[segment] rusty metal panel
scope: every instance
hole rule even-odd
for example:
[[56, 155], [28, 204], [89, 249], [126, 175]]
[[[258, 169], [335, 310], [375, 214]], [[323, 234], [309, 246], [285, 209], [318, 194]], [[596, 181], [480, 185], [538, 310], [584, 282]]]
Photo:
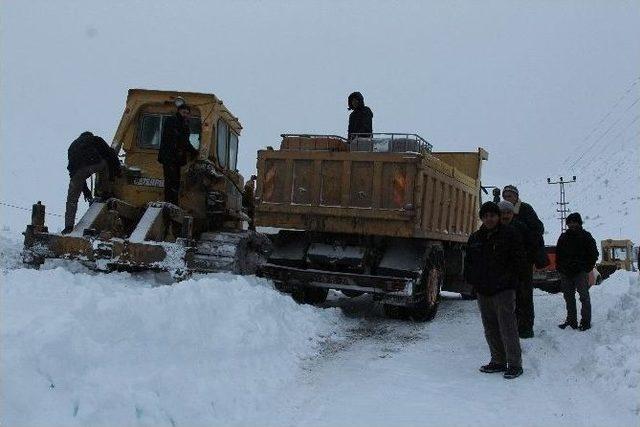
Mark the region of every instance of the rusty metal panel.
[[428, 174], [424, 174], [424, 188], [422, 198], [422, 214], [421, 229], [429, 229], [431, 222], [431, 217], [433, 210], [434, 184], [434, 178]]
[[371, 207], [373, 198], [372, 189], [373, 191], [373, 162], [367, 161], [356, 161], [351, 163], [350, 195], [349, 202], [349, 206], [356, 207]]
[[440, 219], [442, 208], [442, 204], [444, 188], [444, 182], [436, 179], [435, 188], [435, 196], [433, 204], [434, 214], [433, 212], [430, 230], [435, 231], [440, 231], [439, 227]]
[[326, 160], [321, 163], [321, 179], [320, 204], [324, 206], [340, 206], [342, 198], [343, 162], [341, 161]]
[[388, 209], [401, 209], [405, 204], [405, 196], [407, 189], [407, 165], [397, 163], [385, 162], [382, 167], [382, 196], [381, 207]]
[[292, 190], [292, 203], [299, 204], [311, 204], [313, 199], [312, 188], [313, 184], [314, 160], [293, 160], [293, 167]]
[[287, 179], [286, 162], [284, 159], [265, 159], [265, 168], [262, 192], [263, 200], [268, 203], [283, 203], [289, 200], [290, 191], [287, 191], [285, 187]]

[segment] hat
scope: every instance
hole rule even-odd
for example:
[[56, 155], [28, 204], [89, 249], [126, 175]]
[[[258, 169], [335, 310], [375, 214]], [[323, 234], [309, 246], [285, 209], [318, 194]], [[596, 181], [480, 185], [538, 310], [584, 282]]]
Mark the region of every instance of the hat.
[[583, 223], [580, 213], [575, 212], [568, 215], [565, 222], [568, 223], [577, 223], [580, 225], [584, 224]]
[[501, 212], [514, 212], [515, 207], [511, 202], [504, 200], [501, 201], [497, 203], [497, 204]]
[[495, 202], [489, 201], [482, 204], [482, 205], [479, 212], [479, 216], [482, 217], [486, 214], [489, 213], [495, 213], [496, 215], [500, 215], [500, 210], [499, 206]]
[[519, 192], [516, 186], [512, 185], [508, 185], [504, 187], [503, 192], [503, 193], [509, 191], [514, 193], [518, 196], [519, 196]]

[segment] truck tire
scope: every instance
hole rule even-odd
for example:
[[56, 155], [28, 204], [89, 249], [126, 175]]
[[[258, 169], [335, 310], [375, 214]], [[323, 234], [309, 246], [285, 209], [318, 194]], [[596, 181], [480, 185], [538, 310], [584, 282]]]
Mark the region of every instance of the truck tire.
[[325, 302], [327, 298], [328, 294], [328, 288], [310, 287], [299, 287], [292, 292], [292, 296], [295, 301], [301, 304], [313, 304], [311, 305], [321, 304]]
[[439, 270], [435, 268], [431, 268], [425, 278], [426, 286], [426, 296], [418, 305], [410, 307], [392, 305], [388, 304], [383, 304], [383, 310], [386, 316], [392, 319], [420, 321], [431, 321], [435, 316], [438, 309], [440, 298], [440, 290], [443, 276]]

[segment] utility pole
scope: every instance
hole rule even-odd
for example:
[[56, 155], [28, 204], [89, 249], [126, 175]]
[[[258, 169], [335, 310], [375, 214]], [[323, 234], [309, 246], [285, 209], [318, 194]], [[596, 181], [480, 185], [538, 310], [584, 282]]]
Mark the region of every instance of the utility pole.
[[551, 178], [547, 178], [547, 183], [552, 185], [559, 184], [560, 188], [560, 202], [555, 202], [560, 208], [555, 210], [560, 213], [561, 229], [561, 233], [566, 230], [566, 214], [571, 211], [566, 207], [569, 203], [566, 201], [565, 184], [568, 184], [576, 182], [576, 176], [573, 176], [571, 180], [564, 180], [562, 176], [561, 176], [558, 181], [551, 182]]

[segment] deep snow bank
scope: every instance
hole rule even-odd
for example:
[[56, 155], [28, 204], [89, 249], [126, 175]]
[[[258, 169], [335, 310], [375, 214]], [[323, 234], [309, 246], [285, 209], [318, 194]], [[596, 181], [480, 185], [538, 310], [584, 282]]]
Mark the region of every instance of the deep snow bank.
[[620, 392], [624, 401], [630, 402], [630, 408], [636, 415], [640, 414], [640, 285], [637, 272], [617, 271], [601, 285], [591, 290], [593, 303], [605, 307], [603, 318], [596, 319], [592, 331], [594, 345], [580, 354], [580, 362], [575, 366], [602, 387], [602, 393], [613, 392]]
[[[268, 282], [252, 277], [241, 277], [221, 274], [197, 278], [172, 286], [152, 286], [127, 274], [96, 275], [72, 272], [60, 267], [48, 270], [8, 269], [3, 265], [1, 286], [2, 402], [0, 421], [2, 425], [169, 425], [260, 424], [263, 415], [278, 398], [277, 394], [294, 378], [301, 359], [314, 353], [317, 343], [334, 328], [338, 313], [336, 309], [325, 310], [299, 305], [271, 288]], [[14, 260], [9, 249], [7, 259]]]

